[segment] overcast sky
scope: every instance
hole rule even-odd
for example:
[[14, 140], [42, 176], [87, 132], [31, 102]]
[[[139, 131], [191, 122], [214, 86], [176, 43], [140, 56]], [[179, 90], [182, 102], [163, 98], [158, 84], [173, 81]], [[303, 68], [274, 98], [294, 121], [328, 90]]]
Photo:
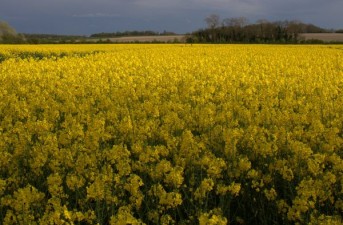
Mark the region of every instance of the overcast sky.
[[165, 30], [180, 33], [190, 32], [206, 26], [204, 18], [213, 13], [218, 14], [222, 18], [228, 18], [244, 16], [252, 23], [259, 19], [266, 19], [271, 21], [282, 20], [300, 20], [306, 23], [311, 23], [326, 28], [343, 29], [343, 0], [0, 0], [0, 20], [5, 20], [20, 33], [78, 34], [85, 35], [101, 32], [112, 32], [130, 30], [150, 30], [161, 32]]

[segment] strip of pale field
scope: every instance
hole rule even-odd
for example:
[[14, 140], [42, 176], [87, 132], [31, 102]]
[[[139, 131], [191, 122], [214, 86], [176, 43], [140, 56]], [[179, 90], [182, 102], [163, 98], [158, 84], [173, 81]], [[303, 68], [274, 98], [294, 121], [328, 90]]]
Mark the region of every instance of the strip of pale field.
[[339, 42], [343, 42], [343, 33], [302, 33], [304, 34], [300, 34], [300, 38], [303, 38], [305, 40], [321, 40], [325, 42], [335, 41]]

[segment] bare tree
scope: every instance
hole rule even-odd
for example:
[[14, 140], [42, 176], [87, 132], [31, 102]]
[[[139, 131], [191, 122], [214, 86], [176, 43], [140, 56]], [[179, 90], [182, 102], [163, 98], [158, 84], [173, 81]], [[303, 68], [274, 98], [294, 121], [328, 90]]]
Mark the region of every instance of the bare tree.
[[233, 18], [228, 18], [224, 19], [222, 23], [224, 25], [222, 26], [231, 27], [243, 27], [247, 25], [248, 25], [248, 19], [244, 17], [237, 17]]
[[256, 23], [258, 24], [259, 28], [259, 32], [257, 32], [258, 37], [263, 40], [268, 39], [266, 38], [271, 38], [273, 34], [273, 27], [271, 23], [266, 19], [258, 19]]
[[302, 24], [304, 24], [299, 20], [292, 20], [291, 22], [290, 20], [287, 26], [287, 30], [290, 36], [290, 38], [291, 38], [296, 41], [298, 39], [299, 33], [302, 33], [303, 32], [303, 28]]
[[220, 24], [220, 16], [216, 14], [213, 14], [209, 15], [209, 16], [205, 18], [205, 22], [207, 23], [208, 28], [213, 29], [217, 28]]

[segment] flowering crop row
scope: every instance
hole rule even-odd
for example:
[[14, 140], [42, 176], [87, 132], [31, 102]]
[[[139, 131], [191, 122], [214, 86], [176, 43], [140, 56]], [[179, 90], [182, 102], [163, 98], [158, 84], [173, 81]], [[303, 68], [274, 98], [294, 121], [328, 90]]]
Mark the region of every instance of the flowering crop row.
[[343, 205], [343, 46], [205, 45], [94, 45], [0, 46], [0, 158], [0, 223], [5, 224], [247, 224], [342, 224]]

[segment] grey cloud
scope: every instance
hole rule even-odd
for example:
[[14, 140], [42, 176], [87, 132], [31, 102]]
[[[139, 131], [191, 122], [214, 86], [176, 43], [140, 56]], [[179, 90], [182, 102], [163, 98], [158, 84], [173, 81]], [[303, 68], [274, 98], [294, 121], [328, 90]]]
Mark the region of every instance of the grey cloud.
[[15, 27], [18, 32], [36, 32], [43, 33], [55, 31], [56, 32], [81, 32], [81, 34], [88, 34], [101, 31], [108, 32], [121, 30], [140, 29], [162, 30], [166, 29], [181, 33], [182, 32], [190, 32], [201, 27], [205, 27], [204, 18], [211, 13], [218, 13], [222, 18], [244, 16], [248, 18], [251, 23], [258, 19], [278, 20], [289, 19], [296, 19], [315, 24], [328, 28], [343, 28], [343, 14], [340, 12], [343, 8], [343, 0], [238, 0], [1, 0], [0, 15], [0, 19], [6, 20], [11, 25]]
[[121, 17], [121, 15], [116, 13], [88, 13], [86, 14], [76, 14], [72, 15], [73, 17], [82, 18], [110, 18], [117, 17], [117, 18]]

